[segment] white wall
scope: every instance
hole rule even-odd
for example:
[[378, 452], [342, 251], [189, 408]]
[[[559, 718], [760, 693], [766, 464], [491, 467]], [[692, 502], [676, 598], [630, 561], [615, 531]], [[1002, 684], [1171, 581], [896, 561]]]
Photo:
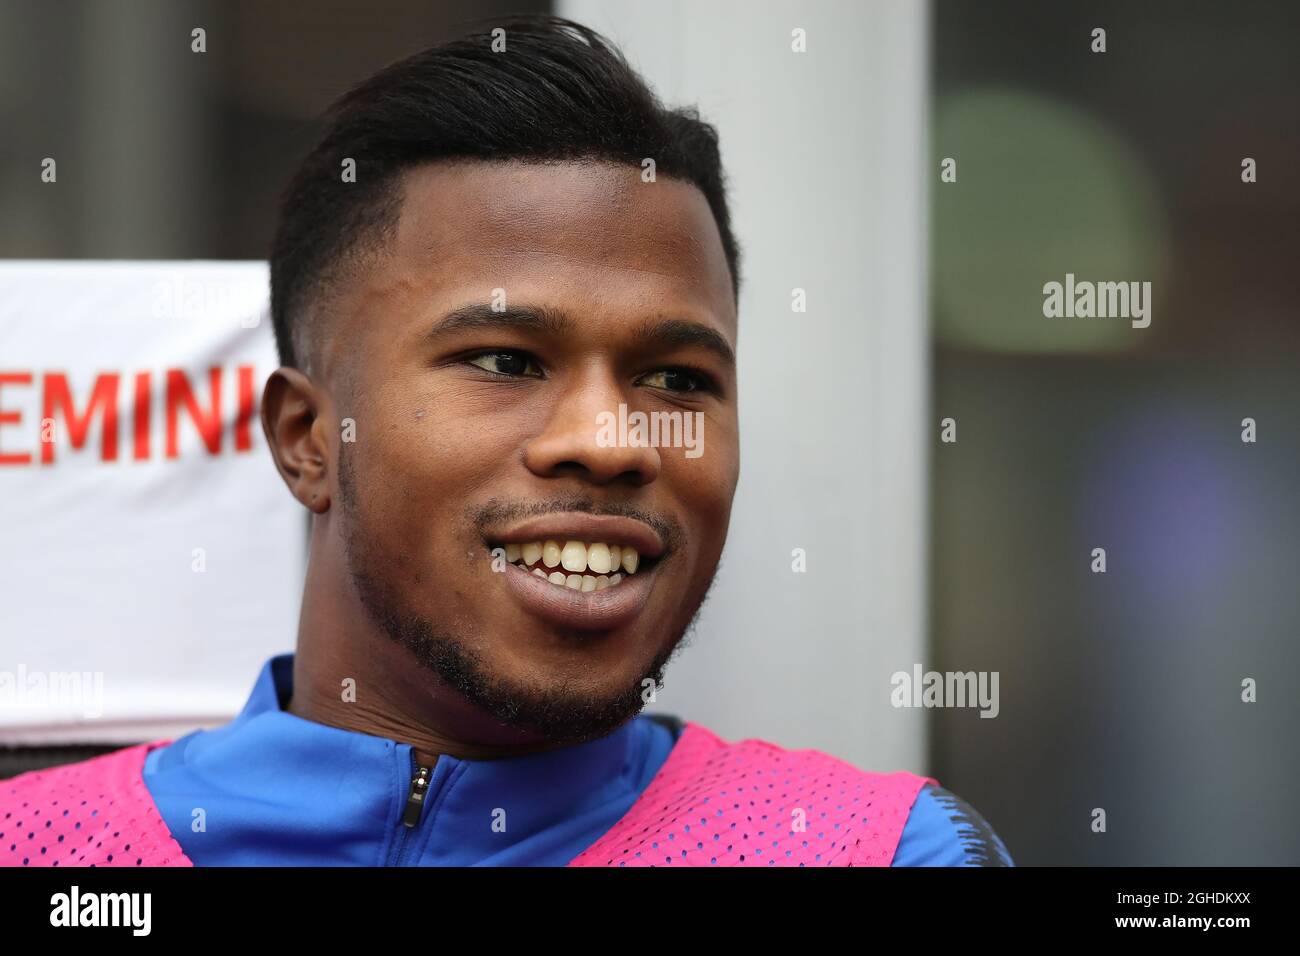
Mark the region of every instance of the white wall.
[[[667, 103], [696, 104], [720, 132], [736, 231], [744, 253], [740, 324], [741, 480], [720, 575], [686, 650], [667, 671], [667, 686], [652, 710], [678, 713], [731, 739], [761, 737], [788, 747], [816, 747], [867, 768], [924, 770], [925, 712], [890, 707], [890, 675], [924, 662], [927, 407], [926, 242], [927, 5], [921, 2], [766, 2], [561, 0], [557, 12], [586, 23], [618, 43]], [[791, 550], [807, 549], [807, 574], [791, 572]], [[791, 311], [791, 289], [807, 289], [808, 312]], [[807, 53], [791, 52], [791, 30], [807, 32]]]

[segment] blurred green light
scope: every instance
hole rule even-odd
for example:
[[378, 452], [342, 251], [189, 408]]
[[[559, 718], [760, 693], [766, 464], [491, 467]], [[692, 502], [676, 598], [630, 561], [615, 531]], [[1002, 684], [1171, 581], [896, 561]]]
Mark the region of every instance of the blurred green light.
[[[937, 106], [934, 140], [934, 280], [935, 335], [940, 344], [1017, 353], [1127, 349], [1141, 346], [1171, 316], [1161, 314], [1162, 278], [1166, 270], [1165, 227], [1159, 190], [1136, 153], [1118, 136], [1089, 115], [1060, 102], [1011, 90], [985, 90], [942, 97]], [[1123, 318], [1048, 318], [1043, 315], [1044, 283], [1064, 281], [1069, 272], [1079, 281], [1108, 282], [1152, 281], [1153, 327], [1136, 330]], [[949, 156], [957, 160], [957, 182], [938, 182], [939, 162]]]

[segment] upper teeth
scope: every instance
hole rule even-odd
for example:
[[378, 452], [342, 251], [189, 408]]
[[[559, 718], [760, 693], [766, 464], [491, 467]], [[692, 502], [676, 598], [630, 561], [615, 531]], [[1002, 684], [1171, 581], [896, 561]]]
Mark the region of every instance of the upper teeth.
[[[623, 580], [620, 571], [631, 574], [636, 572], [640, 561], [639, 553], [633, 548], [600, 542], [590, 543], [574, 540], [561, 543], [554, 539], [537, 542], [505, 544], [506, 561], [522, 564], [526, 569], [537, 565], [534, 574], [541, 568], [556, 569], [553, 573], [540, 572], [556, 583], [565, 583], [568, 587], [575, 578], [579, 589], [592, 590], [582, 582], [583, 573], [589, 571], [601, 577], [592, 578], [595, 588], [600, 589], [600, 578], [615, 572], [608, 580], [611, 585]], [[569, 574], [562, 574], [560, 569]]]

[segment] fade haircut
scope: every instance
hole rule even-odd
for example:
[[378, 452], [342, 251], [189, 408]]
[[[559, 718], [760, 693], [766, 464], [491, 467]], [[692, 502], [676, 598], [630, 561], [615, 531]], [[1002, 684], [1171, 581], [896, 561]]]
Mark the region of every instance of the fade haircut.
[[[402, 172], [417, 165], [441, 161], [608, 161], [640, 167], [644, 159], [654, 159], [657, 174], [694, 184], [706, 198], [716, 222], [731, 276], [733, 297], [739, 293], [739, 252], [731, 230], [716, 130], [692, 109], [666, 109], [616, 47], [588, 27], [553, 15], [502, 18], [479, 33], [418, 53], [386, 68], [341, 97], [326, 111], [324, 134], [299, 167], [282, 196], [270, 258], [272, 320], [281, 364], [296, 367], [309, 365], [310, 316], [357, 267], [379, 253], [395, 231], [402, 201]], [[347, 157], [356, 161], [356, 182], [342, 182], [342, 163]], [[492, 29], [504, 29], [505, 52], [494, 52]]]

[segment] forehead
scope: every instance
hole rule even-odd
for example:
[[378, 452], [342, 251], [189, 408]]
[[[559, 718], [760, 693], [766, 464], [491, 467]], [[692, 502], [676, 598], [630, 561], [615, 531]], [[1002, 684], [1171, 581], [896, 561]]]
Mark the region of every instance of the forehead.
[[544, 304], [565, 310], [598, 310], [606, 315], [626, 310], [633, 319], [660, 312], [686, 312], [715, 326], [734, 344], [736, 316], [729, 269], [713, 215], [703, 194], [688, 182], [661, 177], [655, 182], [642, 182], [640, 168], [599, 162], [530, 163], [516, 162], [426, 164], [405, 172], [401, 210], [396, 232], [377, 261], [357, 278], [353, 314], [368, 312], [367, 305], [419, 304], [421, 312], [492, 300], [494, 289], [504, 289], [508, 303]]
[[715, 221], [702, 193], [690, 183], [666, 177], [644, 183], [640, 168], [599, 162], [530, 163], [505, 162], [426, 165], [407, 172], [397, 244], [405, 251], [417, 252], [421, 246], [436, 256], [449, 256], [460, 264], [482, 259], [492, 268], [507, 264], [517, 269], [521, 260], [537, 259], [539, 268], [564, 270], [566, 263], [628, 273], [651, 272], [712, 296], [723, 290], [730, 300], [730, 278]]

